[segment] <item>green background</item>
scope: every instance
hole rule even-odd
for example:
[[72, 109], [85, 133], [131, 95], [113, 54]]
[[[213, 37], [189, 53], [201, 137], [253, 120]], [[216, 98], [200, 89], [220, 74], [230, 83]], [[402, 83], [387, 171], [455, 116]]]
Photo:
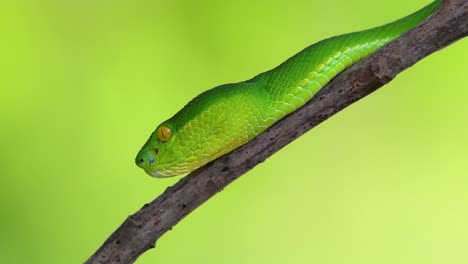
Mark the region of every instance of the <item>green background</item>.
[[[0, 3], [0, 125], [0, 209], [0, 263], [80, 263], [87, 259], [125, 218], [179, 179], [158, 180], [149, 177], [133, 164], [134, 156], [157, 124], [169, 117], [200, 92], [219, 84], [244, 80], [275, 66], [311, 43], [331, 36], [372, 27], [401, 18], [430, 2], [426, 0], [404, 1], [343, 0], [327, 1], [310, 0], [162, 1], [27, 1], [21, 0]], [[468, 263], [468, 105], [468, 82], [467, 78], [468, 44], [465, 39], [425, 59], [403, 73], [387, 86], [335, 116], [293, 143], [242, 177], [186, 218], [158, 241], [157, 248], [144, 254], [136, 263], [274, 263], [369, 264]]]

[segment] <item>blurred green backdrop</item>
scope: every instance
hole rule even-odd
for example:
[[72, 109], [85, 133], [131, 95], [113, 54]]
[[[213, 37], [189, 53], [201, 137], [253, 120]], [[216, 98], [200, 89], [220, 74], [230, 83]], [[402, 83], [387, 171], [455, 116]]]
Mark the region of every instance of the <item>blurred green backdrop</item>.
[[[428, 0], [403, 1], [340, 0], [328, 1], [309, 0], [163, 1], [85, 1], [19, 0], [0, 3], [1, 58], [0, 133], [1, 182], [0, 263], [80, 263], [87, 259], [125, 218], [179, 179], [159, 180], [150, 178], [133, 164], [134, 156], [158, 123], [169, 117], [200, 92], [219, 84], [244, 80], [275, 66], [311, 43], [331, 36], [372, 27], [400, 18], [427, 4]], [[156, 248], [143, 255], [137, 263], [319, 263], [368, 264], [468, 263], [468, 125], [468, 82], [467, 78], [468, 44], [465, 39], [423, 60], [384, 88], [350, 107], [301, 138], [241, 178], [185, 219], [159, 241]]]

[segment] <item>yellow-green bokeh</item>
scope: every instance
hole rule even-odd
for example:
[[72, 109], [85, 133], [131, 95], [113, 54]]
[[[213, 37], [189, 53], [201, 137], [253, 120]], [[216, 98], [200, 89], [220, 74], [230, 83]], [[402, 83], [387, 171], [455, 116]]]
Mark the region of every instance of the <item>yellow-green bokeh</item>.
[[[18, 0], [0, 3], [0, 159], [0, 210], [0, 263], [79, 263], [84, 261], [126, 217], [179, 179], [158, 180], [150, 178], [133, 164], [134, 156], [156, 125], [173, 114], [198, 93], [219, 84], [244, 80], [275, 66], [311, 43], [335, 35], [372, 27], [395, 20], [429, 3], [425, 0], [405, 1], [337, 0], [203, 1], [161, 0], [91, 1]], [[468, 104], [468, 42], [464, 40], [428, 57], [400, 75], [392, 83], [337, 115], [296, 141], [238, 180], [186, 218], [159, 241], [156, 248], [143, 255], [137, 263], [218, 263], [431, 264], [468, 262]]]

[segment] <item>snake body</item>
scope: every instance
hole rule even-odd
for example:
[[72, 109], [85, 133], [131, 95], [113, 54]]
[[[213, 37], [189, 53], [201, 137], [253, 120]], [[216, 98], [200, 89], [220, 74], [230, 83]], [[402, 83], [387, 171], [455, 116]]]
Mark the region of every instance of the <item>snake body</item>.
[[273, 69], [260, 74], [249, 80], [242, 82], [222, 85], [204, 92], [191, 101], [172, 117], [159, 125], [137, 155], [135, 162], [151, 176], [161, 178], [173, 176], [189, 172], [233, 150], [251, 140], [280, 119], [302, 106], [308, 101], [337, 74], [366, 57], [416, 25], [435, 11], [441, 1], [438, 0], [411, 15], [386, 25], [363, 31], [341, 35], [321, 41], [306, 48]]

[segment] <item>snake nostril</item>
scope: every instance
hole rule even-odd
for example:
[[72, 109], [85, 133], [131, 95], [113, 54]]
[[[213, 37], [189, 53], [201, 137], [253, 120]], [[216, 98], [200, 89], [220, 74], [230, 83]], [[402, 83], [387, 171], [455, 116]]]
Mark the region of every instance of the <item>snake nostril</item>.
[[142, 158], [140, 158], [139, 162], [142, 163], [144, 162], [144, 159]]

